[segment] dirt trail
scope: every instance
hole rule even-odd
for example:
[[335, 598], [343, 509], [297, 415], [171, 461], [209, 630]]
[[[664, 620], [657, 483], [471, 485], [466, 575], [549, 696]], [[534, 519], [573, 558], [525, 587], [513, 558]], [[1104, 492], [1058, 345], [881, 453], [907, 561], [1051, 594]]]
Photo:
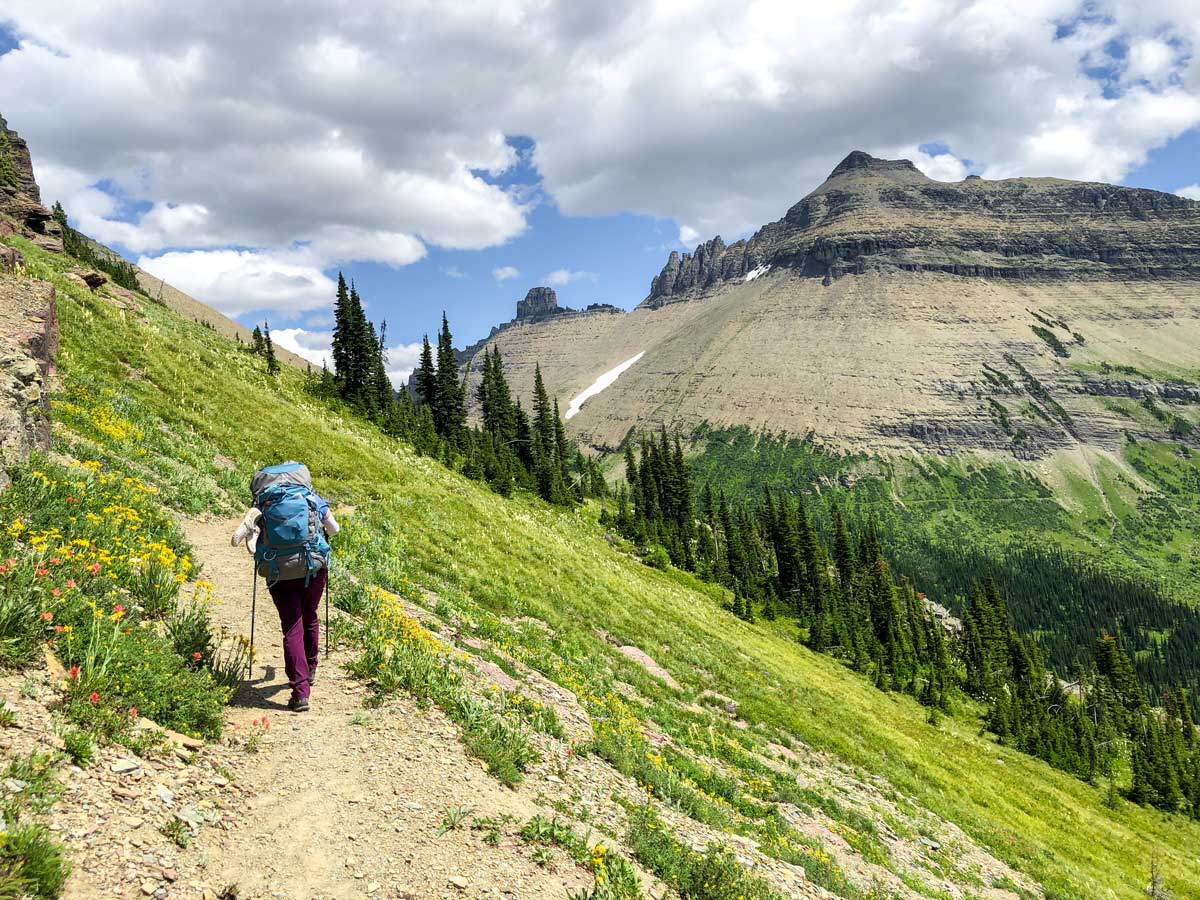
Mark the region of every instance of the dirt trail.
[[[239, 900], [266, 898], [372, 898], [505, 897], [562, 899], [567, 890], [589, 883], [588, 876], [561, 857], [551, 867], [538, 866], [508, 828], [497, 847], [484, 844], [481, 833], [464, 827], [437, 835], [448, 807], [469, 807], [479, 816], [510, 815], [520, 822], [543, 810], [530, 798], [501, 786], [461, 749], [455, 726], [436, 709], [422, 710], [403, 697], [376, 710], [362, 710], [363, 688], [339, 670], [349, 655], [336, 652], [322, 664], [309, 713], [297, 715], [286, 712], [287, 689], [276, 613], [260, 582], [254, 676], [232, 701], [228, 719], [243, 731], [266, 714], [271, 723], [256, 754], [247, 754], [235, 776], [249, 794], [237, 829], [212, 841], [183, 863], [187, 880], [217, 893], [235, 883]], [[212, 519], [185, 523], [187, 536], [222, 602], [212, 611], [216, 623], [238, 633], [249, 634], [251, 563], [244, 549], [228, 545], [236, 520]]]

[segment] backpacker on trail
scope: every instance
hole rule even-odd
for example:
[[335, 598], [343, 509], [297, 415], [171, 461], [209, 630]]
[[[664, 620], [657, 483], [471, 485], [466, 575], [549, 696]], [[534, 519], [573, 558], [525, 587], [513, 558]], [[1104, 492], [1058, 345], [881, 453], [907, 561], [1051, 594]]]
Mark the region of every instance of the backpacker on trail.
[[311, 475], [307, 467], [295, 461], [258, 469], [250, 482], [255, 506], [262, 514], [258, 522], [259, 534], [254, 553], [258, 574], [266, 579], [269, 585], [277, 581], [304, 578], [307, 582], [317, 571], [328, 567], [330, 548], [321, 522], [329, 512], [329, 506], [313, 491]]
[[[255, 576], [264, 578], [280, 617], [285, 664], [292, 695], [287, 707], [298, 712], [308, 711], [311, 685], [315, 682], [319, 647], [319, 602], [327, 584], [331, 549], [327, 538], [340, 530], [326, 502], [313, 491], [311, 475], [306, 466], [293, 460], [259, 469], [250, 480], [253, 505], [231, 538], [235, 547], [245, 541], [255, 560]], [[252, 594], [252, 645], [254, 615]]]

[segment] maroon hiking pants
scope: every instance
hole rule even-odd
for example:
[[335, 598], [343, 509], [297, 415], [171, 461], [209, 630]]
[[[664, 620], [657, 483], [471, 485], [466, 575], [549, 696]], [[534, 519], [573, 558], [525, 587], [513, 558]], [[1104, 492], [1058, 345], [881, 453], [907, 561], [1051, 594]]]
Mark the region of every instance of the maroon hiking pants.
[[282, 631], [285, 668], [292, 692], [306, 699], [310, 693], [310, 674], [314, 672], [318, 664], [320, 627], [319, 618], [319, 605], [326, 584], [327, 570], [323, 569], [311, 576], [306, 586], [304, 578], [278, 581], [268, 588], [280, 617]]

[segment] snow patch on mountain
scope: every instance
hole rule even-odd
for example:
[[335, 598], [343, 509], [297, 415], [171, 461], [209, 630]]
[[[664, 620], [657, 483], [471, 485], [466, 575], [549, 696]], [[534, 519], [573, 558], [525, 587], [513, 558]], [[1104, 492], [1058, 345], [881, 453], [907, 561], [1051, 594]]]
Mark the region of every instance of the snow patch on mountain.
[[598, 394], [613, 384], [620, 375], [641, 359], [645, 351], [642, 351], [597, 378], [588, 388], [571, 400], [564, 417], [569, 420], [575, 416], [581, 409], [585, 401]]
[[767, 273], [771, 269], [771, 265], [767, 264], [763, 264], [753, 269], [746, 274], [744, 278], [744, 282], [749, 282]]

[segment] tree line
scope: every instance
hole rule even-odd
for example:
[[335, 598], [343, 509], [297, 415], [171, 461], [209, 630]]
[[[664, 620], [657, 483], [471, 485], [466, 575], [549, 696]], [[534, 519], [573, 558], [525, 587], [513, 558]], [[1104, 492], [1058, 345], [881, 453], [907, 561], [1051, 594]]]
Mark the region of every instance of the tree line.
[[1019, 635], [994, 579], [972, 585], [960, 632], [947, 625], [908, 578], [895, 576], [873, 518], [853, 528], [835, 501], [823, 530], [809, 513], [802, 492], [784, 492], [765, 486], [758, 501], [735, 503], [706, 483], [698, 494], [679, 440], [661, 429], [657, 436], [630, 435], [624, 446], [625, 480], [602, 513], [602, 521], [636, 542], [649, 565], [674, 565], [729, 588], [733, 613], [747, 619], [790, 617], [808, 647], [837, 657], [884, 689], [908, 692], [929, 708], [933, 722], [960, 696], [975, 697], [988, 705], [983, 724], [1000, 740], [1088, 781], [1107, 776], [1115, 803], [1115, 773], [1123, 763], [1132, 769], [1129, 800], [1200, 817], [1200, 755], [1189, 697], [1183, 687], [1163, 688], [1161, 707], [1152, 710], [1121, 638], [1095, 632], [1071, 658], [1077, 662], [1072, 682], [1063, 681], [1048, 665], [1046, 650]]
[[1170, 812], [1184, 812], [1200, 820], [1200, 740], [1184, 688], [1163, 689], [1156, 709], [1149, 703], [1121, 638], [1102, 631], [1092, 644], [1088, 665], [1078, 664], [1069, 682], [1047, 668], [1043, 651], [1020, 637], [1010, 623], [1007, 608], [992, 580], [973, 593], [965, 620], [961, 648], [965, 665], [964, 690], [989, 704], [984, 723], [1001, 743], [1015, 747], [1093, 783], [1101, 775], [1109, 780], [1108, 804], [1117, 803], [1116, 770], [1127, 762], [1131, 781], [1125, 793], [1130, 801]]
[[387, 371], [386, 320], [377, 328], [368, 320], [358, 290], [339, 273], [335, 299], [332, 350], [333, 372], [324, 367], [310, 376], [309, 389], [317, 395], [340, 400], [388, 433], [411, 444], [419, 453], [437, 458], [473, 479], [485, 482], [503, 496], [518, 490], [530, 490], [553, 504], [568, 505], [608, 492], [597, 462], [583, 455], [566, 437], [556, 398], [549, 397], [539, 367], [535, 371], [532, 405], [528, 412], [512, 394], [498, 348], [485, 348], [483, 371], [475, 390], [482, 421], [474, 426], [468, 422], [468, 384], [460, 369], [448, 320], [444, 312], [434, 348], [425, 334], [420, 359], [408, 383], [395, 390]]

